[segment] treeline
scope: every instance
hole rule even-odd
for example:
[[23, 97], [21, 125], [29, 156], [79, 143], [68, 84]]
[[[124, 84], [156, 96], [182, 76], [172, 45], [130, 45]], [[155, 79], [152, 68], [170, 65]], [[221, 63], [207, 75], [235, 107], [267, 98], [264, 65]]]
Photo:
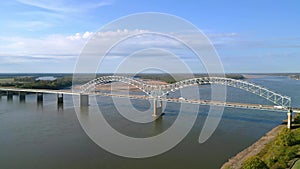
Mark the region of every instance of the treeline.
[[72, 78], [71, 76], [68, 76], [64, 77], [58, 77], [57, 79], [53, 80], [36, 80], [37, 77], [16, 77], [14, 78], [14, 82], [6, 83], [1, 84], [1, 86], [13, 87], [20, 88], [42, 89], [61, 89], [66, 88], [72, 86]]
[[62, 77], [64, 78], [59, 78], [55, 80], [51, 81], [47, 80], [37, 80], [33, 82], [28, 83], [24, 83], [18, 84], [15, 86], [19, 88], [24, 88], [41, 89], [61, 89], [66, 88], [72, 86], [72, 78]]
[[244, 79], [245, 77], [243, 75], [239, 74], [227, 74], [225, 75], [227, 78], [238, 79]]

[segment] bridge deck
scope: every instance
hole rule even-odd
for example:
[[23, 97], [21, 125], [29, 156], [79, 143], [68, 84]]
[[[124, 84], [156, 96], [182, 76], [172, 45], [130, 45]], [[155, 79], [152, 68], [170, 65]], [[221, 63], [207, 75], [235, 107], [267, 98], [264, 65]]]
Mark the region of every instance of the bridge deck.
[[38, 93], [42, 93], [57, 94], [61, 94], [74, 95], [78, 95], [81, 93], [77, 93], [70, 91], [72, 90], [59, 90], [37, 89], [30, 89], [14, 88], [6, 88], [2, 87], [1, 89], [0, 87], [0, 91], [5, 91], [20, 92]]
[[[156, 98], [158, 99], [156, 100], [169, 102], [186, 103], [194, 104], [207, 105], [221, 106], [228, 107], [240, 108], [253, 109], [265, 110], [276, 111], [285, 111], [288, 109], [281, 107], [283, 108], [279, 108], [275, 106], [269, 105], [254, 104], [246, 103], [226, 102], [207, 100], [201, 100], [173, 98]], [[39, 93], [60, 94], [75, 95], [79, 95], [82, 93], [77, 92], [73, 92], [70, 90], [57, 90], [37, 89], [32, 89], [12, 88], [0, 88], [0, 91], [4, 91], [23, 92]], [[85, 93], [83, 94], [90, 95], [94, 95], [105, 96], [116, 97], [125, 98], [138, 99], [153, 100], [153, 97], [152, 97], [145, 95], [130, 95], [120, 94], [102, 93], [99, 92], [95, 93]], [[300, 108], [292, 108], [294, 112], [296, 112], [300, 113]]]

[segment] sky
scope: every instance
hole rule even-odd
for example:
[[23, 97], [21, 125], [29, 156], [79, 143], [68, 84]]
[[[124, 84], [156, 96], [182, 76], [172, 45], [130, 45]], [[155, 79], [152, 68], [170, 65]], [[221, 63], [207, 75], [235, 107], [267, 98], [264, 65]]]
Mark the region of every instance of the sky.
[[[249, 73], [300, 72], [300, 14], [299, 10], [300, 1], [296, 0], [283, 1], [257, 0], [242, 1], [236, 0], [220, 1], [212, 0], [208, 1], [190, 0], [183, 1], [163, 0], [140, 1], [136, 0], [11, 0], [9, 1], [0, 1], [0, 73], [73, 73], [78, 57], [91, 37], [99, 30], [118, 18], [137, 13], [146, 12], [156, 12], [165, 13], [180, 17], [196, 26], [207, 36], [217, 51], [226, 73]], [[147, 28], [123, 28], [102, 32], [101, 37], [108, 39], [135, 31], [140, 32], [148, 32]], [[123, 52], [123, 56], [109, 55], [103, 71], [107, 72], [112, 71], [111, 66], [130, 53]], [[202, 72], [203, 68], [198, 68], [191, 56], [186, 53], [182, 59], [196, 71]], [[193, 42], [198, 39], [188, 39]]]

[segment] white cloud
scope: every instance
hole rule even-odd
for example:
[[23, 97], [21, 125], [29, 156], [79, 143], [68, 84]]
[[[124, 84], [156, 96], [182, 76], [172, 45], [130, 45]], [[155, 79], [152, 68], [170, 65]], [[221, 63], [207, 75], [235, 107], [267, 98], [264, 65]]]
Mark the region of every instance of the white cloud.
[[82, 36], [83, 39], [86, 39], [92, 36], [93, 34], [93, 32], [87, 32], [89, 31], [85, 32]]
[[88, 31], [84, 33], [76, 33], [75, 35], [71, 35], [66, 38], [73, 41], [75, 40], [78, 40], [87, 39], [91, 37], [94, 33], [92, 32], [88, 32]]

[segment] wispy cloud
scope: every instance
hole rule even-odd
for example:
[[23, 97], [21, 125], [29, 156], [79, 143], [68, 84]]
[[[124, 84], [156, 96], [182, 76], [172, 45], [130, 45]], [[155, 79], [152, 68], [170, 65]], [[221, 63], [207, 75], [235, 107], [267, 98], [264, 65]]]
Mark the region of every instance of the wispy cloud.
[[69, 12], [83, 12], [92, 9], [98, 8], [104, 6], [110, 5], [113, 3], [109, 1], [105, 1], [89, 3], [74, 4], [75, 1], [71, 0], [72, 1], [64, 0], [57, 1], [45, 0], [17, 0], [18, 2], [22, 4], [27, 5], [38, 8], [51, 11], [68, 13]]
[[[300, 40], [296, 38], [288, 38], [284, 39], [273, 39], [253, 40], [249, 40], [235, 39], [227, 40], [227, 42], [225, 43], [216, 43], [217, 46], [222, 47], [228, 48], [245, 49], [300, 49]], [[294, 39], [292, 40], [286, 40], [288, 39]]]
[[15, 6], [18, 6], [21, 10], [14, 12], [15, 17], [11, 19], [7, 20], [7, 24], [5, 26], [11, 29], [21, 29], [27, 31], [36, 31], [45, 30], [49, 28], [62, 27], [62, 26], [66, 27], [66, 24], [80, 24], [84, 23], [87, 25], [91, 24], [85, 19], [90, 17], [90, 13], [98, 10], [102, 7], [112, 5], [112, 1], [106, 0], [92, 0], [87, 2], [85, 1], [61, 0], [55, 1], [57, 0], [15, 0], [16, 3]]
[[[34, 59], [67, 59], [74, 58], [80, 54], [81, 50], [89, 38], [93, 36], [97, 39], [101, 39], [101, 43], [109, 43], [117, 39], [121, 39], [130, 35], [136, 34], [137, 36], [126, 39], [125, 41], [113, 47], [110, 52], [108, 59], [113, 60], [117, 60], [131, 54], [136, 51], [151, 48], [159, 48], [171, 51], [178, 55], [183, 59], [187, 60], [190, 59], [188, 55], [193, 55], [192, 53], [182, 52], [187, 50], [181, 42], [167, 37], [148, 34], [151, 31], [145, 30], [130, 30], [124, 29], [120, 30], [101, 32], [91, 32], [87, 31], [82, 33], [77, 33], [70, 35], [50, 35], [43, 38], [6, 37], [0, 37], [0, 40], [5, 44], [0, 47], [0, 51], [2, 51], [2, 56], [8, 56], [15, 57], [19, 60], [23, 55], [26, 60], [30, 57]], [[229, 34], [211, 34], [215, 41], [226, 43], [225, 37], [233, 37], [237, 35], [231, 33]], [[197, 44], [202, 45], [203, 42], [198, 39], [195, 39], [193, 35], [188, 34], [180, 36], [185, 40]], [[94, 49], [99, 55], [104, 54], [108, 51], [102, 51], [98, 44]], [[150, 55], [141, 55], [141, 57], [151, 57], [155, 56], [155, 52]]]
[[[110, 31], [98, 33], [91, 32], [87, 31], [82, 33], [78, 33], [71, 35], [50, 35], [43, 38], [37, 38], [15, 37], [0, 37], [0, 41], [2, 44], [0, 47], [0, 56], [2, 62], [4, 62], [3, 58], [7, 58], [4, 60], [9, 60], [9, 62], [16, 62], [20, 61], [24, 62], [27, 60], [40, 60], [53, 59], [57, 60], [74, 59], [80, 54], [81, 50], [89, 38], [96, 34], [99, 37], [103, 40], [107, 42], [120, 37], [125, 36], [133, 32], [146, 32], [143, 30], [135, 30], [131, 31], [125, 30], [117, 30], [115, 31]], [[116, 56], [111, 58], [117, 58]], [[99, 46], [96, 47], [99, 48]]]

